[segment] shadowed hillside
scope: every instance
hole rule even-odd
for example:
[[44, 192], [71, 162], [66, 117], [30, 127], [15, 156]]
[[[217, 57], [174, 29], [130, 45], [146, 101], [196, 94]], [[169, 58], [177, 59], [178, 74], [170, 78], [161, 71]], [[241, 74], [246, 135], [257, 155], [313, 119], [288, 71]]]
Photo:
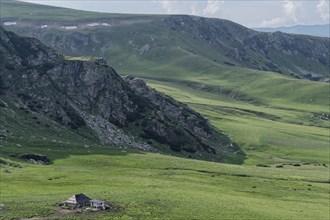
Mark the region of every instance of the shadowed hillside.
[[[102, 60], [85, 61], [75, 60], [68, 60], [51, 49], [41, 44], [38, 40], [31, 38], [22, 38], [1, 28], [0, 55], [2, 61], [0, 66], [1, 74], [1, 93], [4, 99], [1, 111], [7, 116], [1, 124], [3, 131], [10, 130], [7, 138], [16, 139], [16, 129], [12, 121], [16, 117], [10, 113], [20, 109], [26, 112], [26, 118], [35, 118], [38, 124], [45, 120], [79, 134], [81, 130], [89, 130], [89, 136], [97, 136], [100, 143], [120, 147], [131, 147], [146, 150], [158, 151], [196, 158], [211, 160], [239, 162], [244, 158], [238, 147], [225, 136], [210, 126], [206, 119], [186, 106], [148, 87], [142, 80], [128, 77], [124, 80], [110, 67]], [[52, 126], [44, 124], [45, 131]], [[10, 106], [17, 106], [12, 110]]]
[[173, 67], [186, 68], [185, 62], [193, 62], [192, 56], [198, 56], [201, 62], [209, 62], [213, 67], [219, 64], [229, 66], [246, 67], [258, 70], [271, 71], [293, 76], [299, 78], [305, 78], [313, 80], [327, 80], [329, 76], [329, 38], [293, 35], [281, 33], [261, 33], [247, 28], [227, 20], [215, 19], [181, 15], [160, 16], [156, 15], [126, 15], [89, 12], [10, 1], [2, 1], [2, 23], [19, 34], [36, 37], [46, 44], [66, 55], [79, 56], [92, 56], [103, 57], [116, 68], [124, 67], [134, 72], [134, 68], [141, 60], [155, 66], [167, 64]]

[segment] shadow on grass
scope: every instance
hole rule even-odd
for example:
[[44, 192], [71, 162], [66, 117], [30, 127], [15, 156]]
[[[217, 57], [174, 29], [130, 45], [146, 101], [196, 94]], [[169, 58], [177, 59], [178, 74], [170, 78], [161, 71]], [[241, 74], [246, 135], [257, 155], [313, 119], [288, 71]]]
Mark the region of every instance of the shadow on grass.
[[119, 156], [126, 156], [129, 154], [144, 154], [144, 152], [139, 150], [124, 148], [107, 146], [95, 145], [74, 144], [74, 145], [65, 144], [46, 143], [42, 143], [31, 145], [16, 144], [12, 143], [8, 143], [0, 148], [0, 157], [6, 159], [18, 162], [31, 163], [26, 160], [19, 157], [22, 155], [27, 154], [43, 155], [48, 157], [49, 162], [43, 165], [51, 165], [56, 160], [61, 159], [65, 159], [71, 156], [104, 155]]
[[[145, 151], [129, 148], [114, 146], [108, 146], [92, 144], [78, 143], [77, 142], [68, 144], [63, 142], [59, 143], [56, 143], [48, 141], [43, 141], [31, 143], [24, 142], [24, 140], [17, 140], [0, 144], [2, 146], [0, 149], [0, 158], [7, 159], [18, 162], [31, 163], [38, 163], [38, 161], [34, 161], [22, 156], [23, 155], [28, 155], [45, 156], [50, 160], [46, 163], [39, 163], [45, 165], [51, 165], [56, 160], [61, 159], [65, 159], [71, 156], [103, 155], [118, 156], [126, 156], [130, 154], [145, 154]], [[242, 151], [234, 153], [219, 153], [215, 155], [206, 154], [200, 155], [183, 152], [179, 154], [175, 152], [163, 152], [164, 155], [171, 155], [180, 158], [192, 159], [205, 161], [226, 163], [231, 164], [242, 164], [246, 158], [246, 154]]]

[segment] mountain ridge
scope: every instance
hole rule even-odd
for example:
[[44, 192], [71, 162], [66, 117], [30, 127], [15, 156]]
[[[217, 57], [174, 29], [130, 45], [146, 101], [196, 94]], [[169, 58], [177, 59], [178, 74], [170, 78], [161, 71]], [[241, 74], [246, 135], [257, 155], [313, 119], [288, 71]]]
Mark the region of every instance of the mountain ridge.
[[[184, 15], [132, 15], [89, 12], [68, 9], [54, 8], [50, 6], [42, 6], [44, 12], [39, 12], [33, 8], [34, 4], [12, 2], [4, 1], [2, 5], [3, 11], [2, 22], [12, 22], [7, 28], [20, 34], [37, 38], [47, 45], [66, 55], [75, 56], [94, 56], [103, 57], [117, 69], [124, 65], [127, 70], [134, 69], [139, 61], [148, 62], [155, 66], [162, 65], [164, 59], [174, 65], [186, 67], [185, 63], [180, 63], [180, 59], [191, 59], [190, 55], [199, 56], [220, 65], [243, 67], [259, 70], [275, 72], [299, 78], [304, 78], [312, 80], [327, 80], [329, 76], [329, 38], [324, 38], [276, 33], [261, 33], [227, 20]], [[31, 13], [23, 15], [19, 10], [24, 10]]]
[[264, 32], [273, 32], [280, 31], [285, 33], [294, 34], [299, 34], [315, 36], [322, 37], [330, 37], [330, 24], [325, 24], [323, 25], [297, 25], [285, 27], [280, 27], [270, 28], [266, 27], [262, 28], [251, 28], [254, 30]]
[[123, 79], [101, 59], [90, 61], [68, 60], [51, 49], [42, 45], [38, 40], [31, 38], [20, 38], [15, 34], [0, 28], [1, 33], [0, 56], [2, 60], [0, 68], [1, 72], [0, 84], [1, 93], [15, 104], [26, 110], [47, 118], [71, 130], [78, 130], [83, 127], [90, 129], [99, 139], [102, 144], [125, 147], [130, 146], [138, 149], [164, 152], [172, 152], [177, 155], [188, 155], [192, 157], [229, 162], [231, 157], [236, 158], [242, 157], [239, 148], [224, 135], [210, 126], [206, 119], [186, 106], [152, 89], [148, 88], [142, 80], [130, 77]]

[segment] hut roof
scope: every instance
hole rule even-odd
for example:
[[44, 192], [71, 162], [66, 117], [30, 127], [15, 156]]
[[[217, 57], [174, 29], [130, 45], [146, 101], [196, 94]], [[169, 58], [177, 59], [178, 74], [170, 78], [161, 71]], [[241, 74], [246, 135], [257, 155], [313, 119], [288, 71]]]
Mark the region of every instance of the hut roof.
[[69, 198], [66, 202], [72, 204], [79, 204], [88, 202], [92, 199], [90, 198], [85, 195], [81, 193], [80, 194], [76, 194]]

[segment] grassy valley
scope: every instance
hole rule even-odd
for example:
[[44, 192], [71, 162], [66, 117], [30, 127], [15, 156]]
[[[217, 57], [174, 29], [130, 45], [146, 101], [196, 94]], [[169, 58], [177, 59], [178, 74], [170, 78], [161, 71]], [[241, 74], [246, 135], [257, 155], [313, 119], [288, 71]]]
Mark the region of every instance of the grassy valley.
[[141, 77], [147, 81], [149, 85], [187, 104], [207, 117], [215, 126], [224, 131], [244, 148], [249, 156], [245, 163], [257, 164], [261, 162], [268, 163], [274, 163], [286, 161], [321, 161], [329, 163], [329, 83], [295, 79], [275, 73], [266, 72], [236, 67], [229, 67], [222, 65], [213, 66], [202, 57], [196, 55], [189, 66], [183, 62], [178, 61], [168, 64], [155, 66], [137, 61], [133, 71], [124, 67], [117, 66], [120, 72]]
[[[126, 149], [118, 149], [100, 145], [89, 136], [83, 139], [75, 133], [49, 121], [37, 119], [22, 109], [9, 106], [11, 110], [1, 107], [1, 124], [15, 132], [11, 139], [1, 141], [1, 175], [0, 188], [1, 202], [4, 206], [0, 213], [0, 219], [34, 218], [47, 219], [207, 219], [285, 219], [291, 218], [308, 219], [327, 219], [329, 211], [329, 169], [325, 152], [320, 148], [311, 152], [309, 144], [315, 143], [322, 144], [322, 139], [307, 142], [307, 138], [301, 141], [305, 146], [295, 146], [297, 150], [287, 148], [284, 144], [299, 143], [290, 136], [281, 139], [283, 145], [276, 143], [270, 144], [270, 138], [282, 130], [289, 131], [290, 125], [273, 127], [273, 129], [264, 129], [271, 123], [281, 123], [237, 112], [240, 117], [235, 116], [238, 108], [220, 107], [221, 111], [215, 111], [216, 106], [196, 105], [196, 109], [207, 115], [216, 127], [219, 121], [226, 132], [237, 131], [235, 138], [254, 147], [254, 150], [242, 144], [249, 157], [245, 165], [233, 165], [178, 158], [172, 156]], [[81, 192], [93, 198], [105, 200], [115, 206], [114, 211], [73, 213], [63, 213], [55, 204], [65, 200], [73, 194]], [[18, 159], [15, 155], [30, 153], [48, 155], [51, 162], [47, 165], [34, 164]], [[311, 130], [306, 130], [309, 126], [298, 125], [311, 135]], [[262, 142], [261, 135], [269, 146], [262, 147]], [[291, 127], [293, 135], [299, 133]], [[157, 88], [166, 91], [166, 87], [160, 86]], [[8, 121], [13, 114], [15, 119]], [[171, 88], [171, 92], [176, 90]]]
[[[26, 217], [40, 217], [70, 219], [220, 219], [253, 219], [286, 219], [290, 218], [309, 219], [327, 219], [329, 211], [329, 122], [322, 114], [327, 114], [327, 84], [294, 79], [273, 73], [266, 73], [248, 69], [220, 67], [220, 74], [215, 70], [207, 72], [181, 72], [177, 74], [151, 68], [149, 72], [136, 69], [135, 74], [146, 79], [149, 85], [187, 104], [207, 117], [212, 124], [223, 131], [239, 144], [247, 155], [244, 165], [233, 165], [199, 161], [126, 149], [114, 149], [98, 144], [89, 131], [82, 129], [78, 135], [55, 124], [50, 124], [50, 128], [44, 129], [48, 122], [33, 117], [22, 110], [11, 107], [14, 112], [1, 108], [2, 124], [16, 132], [11, 139], [1, 142], [0, 152], [4, 161], [22, 166], [18, 168], [1, 164], [1, 203], [6, 206], [1, 212], [1, 219], [10, 219]], [[103, 199], [115, 205], [116, 209], [112, 212], [61, 214], [55, 204], [66, 199], [73, 194], [81, 192], [93, 197]], [[52, 162], [48, 165], [35, 165], [18, 159], [9, 155], [20, 153], [36, 153], [48, 155]], [[86, 139], [80, 138], [85, 131]], [[282, 89], [271, 89], [276, 85]], [[13, 115], [16, 120], [8, 121]], [[271, 167], [258, 167], [262, 164]], [[157, 75], [152, 74], [157, 71]]]
[[[212, 219], [315, 219], [327, 219], [329, 211], [328, 168], [311, 164], [298, 167], [287, 165], [282, 168], [269, 167], [243, 166], [198, 161], [124, 149], [113, 149], [106, 147], [92, 147], [88, 149], [72, 146], [63, 148], [50, 144], [38, 147], [25, 145], [28, 150], [49, 155], [54, 162], [50, 165], [34, 165], [8, 158], [5, 160], [21, 164], [22, 168], [14, 168], [2, 165], [1, 170], [1, 202], [7, 206], [1, 212], [2, 219], [7, 219], [25, 217], [41, 217], [71, 219]], [[66, 199], [72, 194], [82, 192], [89, 196], [102, 199], [114, 204], [116, 208], [115, 212], [84, 213], [61, 215], [56, 208], [55, 204]], [[26, 149], [13, 146], [2, 147], [1, 152], [26, 152]], [[4, 168], [12, 173], [3, 173]]]
[[[327, 65], [319, 65], [315, 62], [303, 62], [296, 57], [276, 61], [283, 64], [280, 71], [284, 72], [291, 67], [294, 58], [299, 60], [294, 64], [320, 72], [323, 78], [319, 81], [301, 79], [275, 72], [250, 67], [215, 49], [212, 43], [197, 40], [175, 30], [162, 28], [159, 22], [167, 16], [147, 16], [95, 13], [6, 1], [1, 10], [1, 21], [16, 21], [23, 26], [8, 26], [7, 28], [23, 35], [35, 36], [48, 45], [53, 46], [66, 56], [66, 60], [92, 61], [96, 57], [103, 57], [120, 75], [130, 75], [144, 79], [149, 86], [185, 104], [208, 119], [211, 125], [228, 136], [245, 152], [246, 158], [241, 165], [219, 163], [176, 157], [177, 153], [170, 150], [161, 154], [127, 148], [115, 148], [101, 144], [94, 132], [84, 126], [74, 130], [18, 106], [8, 97], [0, 94], [0, 182], [0, 219], [197, 219], [321, 219], [330, 219], [330, 168], [329, 99], [330, 89], [328, 81], [329, 69]], [[91, 197], [107, 201], [116, 207], [113, 211], [75, 213], [71, 212], [62, 213], [56, 205], [77, 193], [83, 193]], [[47, 155], [51, 162], [47, 165], [35, 164], [19, 159], [19, 155], [27, 153]], [[105, 18], [107, 22], [120, 21], [120, 25], [113, 22], [111, 27], [82, 27], [75, 30], [64, 30], [61, 25], [85, 25], [95, 22], [104, 22]], [[248, 52], [260, 67], [266, 67], [265, 60], [260, 54]], [[54, 26], [46, 30], [38, 27], [46, 23]], [[32, 13], [21, 13], [23, 9], [27, 12], [38, 12], [38, 16]], [[275, 54], [268, 54], [269, 58], [275, 58]], [[1, 100], [9, 105], [4, 106]]]

